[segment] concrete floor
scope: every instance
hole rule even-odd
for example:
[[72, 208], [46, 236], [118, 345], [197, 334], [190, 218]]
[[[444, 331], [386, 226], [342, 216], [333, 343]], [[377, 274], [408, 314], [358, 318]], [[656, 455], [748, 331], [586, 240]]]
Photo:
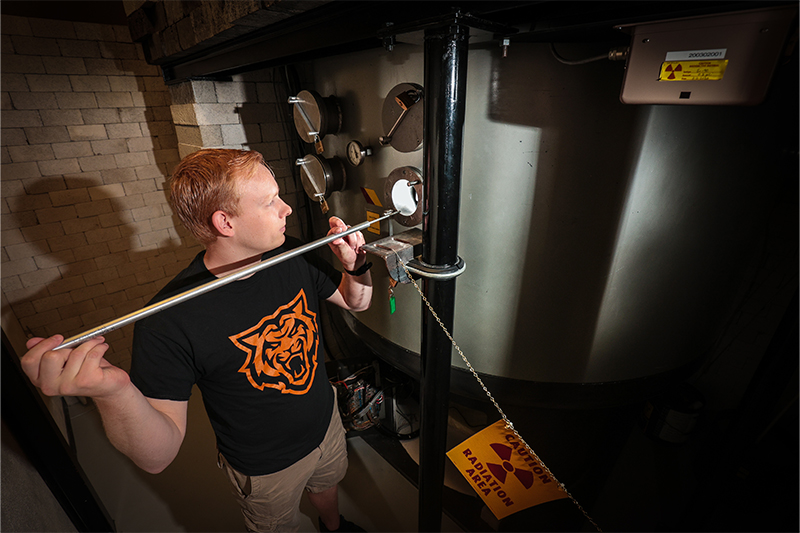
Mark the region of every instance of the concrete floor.
[[[238, 506], [230, 495], [226, 479], [216, 465], [213, 433], [198, 393], [190, 401], [187, 435], [181, 451], [173, 463], [162, 474], [150, 475], [140, 470], [110, 445], [103, 432], [99, 415], [92, 404], [73, 403], [69, 408], [77, 454], [86, 474], [113, 519], [118, 532], [214, 531], [245, 531]], [[348, 437], [349, 471], [340, 486], [340, 510], [345, 517], [368, 531], [397, 532], [417, 530], [418, 498], [417, 488], [391, 466], [361, 438]], [[301, 531], [313, 532], [318, 530], [316, 512], [304, 497], [301, 505], [302, 521]], [[452, 520], [443, 516], [442, 531], [450, 532], [462, 531]]]
[[[587, 511], [602, 531], [798, 531], [798, 458], [796, 446], [796, 404], [784, 421], [764, 436], [744, 460], [728, 465], [717, 460], [728, 448], [722, 440], [731, 413], [706, 413], [688, 442], [677, 445], [649, 437], [638, 427], [631, 428], [595, 501], [587, 502]], [[103, 433], [98, 414], [92, 404], [72, 403], [70, 413], [78, 456], [87, 475], [116, 524], [117, 531], [244, 531], [243, 523], [221, 471], [216, 468], [213, 434], [198, 394], [190, 402], [188, 431], [185, 443], [174, 463], [159, 475], [147, 475], [111, 447]], [[350, 468], [340, 487], [340, 509], [345, 517], [372, 532], [418, 531], [418, 492], [407, 471], [415, 469], [416, 441], [392, 442], [390, 455], [375, 443], [375, 432], [348, 436]], [[559, 530], [558, 512], [553, 526], [547, 526], [534, 515], [515, 529], [504, 528], [451, 469], [447, 461], [446, 489], [458, 496], [443, 515], [442, 532], [475, 531], [519, 531], [574, 530], [570, 524]], [[317, 531], [317, 515], [305, 498], [300, 508], [303, 515], [302, 531]], [[561, 500], [569, 513], [577, 513], [569, 500]], [[596, 531], [587, 520], [579, 531]], [[459, 515], [465, 512], [473, 517], [472, 523]], [[398, 468], [398, 453], [406, 468]]]

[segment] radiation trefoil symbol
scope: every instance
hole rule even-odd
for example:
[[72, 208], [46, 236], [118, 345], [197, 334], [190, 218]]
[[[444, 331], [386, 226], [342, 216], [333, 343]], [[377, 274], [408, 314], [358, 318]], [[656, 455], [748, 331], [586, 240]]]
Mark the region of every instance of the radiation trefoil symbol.
[[534, 479], [534, 474], [530, 471], [514, 467], [510, 461], [512, 453], [512, 448], [503, 444], [498, 443], [494, 443], [489, 445], [502, 461], [502, 464], [486, 463], [488, 468], [492, 473], [501, 483], [505, 483], [506, 479], [508, 473], [512, 473], [523, 485], [527, 490], [533, 485]]

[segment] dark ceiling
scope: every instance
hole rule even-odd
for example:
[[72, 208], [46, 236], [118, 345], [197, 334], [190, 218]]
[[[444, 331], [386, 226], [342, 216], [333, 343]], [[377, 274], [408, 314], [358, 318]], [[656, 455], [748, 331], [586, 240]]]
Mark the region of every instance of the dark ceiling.
[[81, 22], [113, 24], [127, 24], [127, 17], [121, 0], [68, 1], [54, 0], [1, 0], [0, 5], [0, 14], [9, 15]]

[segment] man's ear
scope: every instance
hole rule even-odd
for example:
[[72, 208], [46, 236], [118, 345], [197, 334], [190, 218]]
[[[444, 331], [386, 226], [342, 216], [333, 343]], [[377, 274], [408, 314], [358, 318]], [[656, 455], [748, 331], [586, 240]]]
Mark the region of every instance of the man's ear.
[[219, 209], [218, 211], [214, 212], [211, 218], [212, 223], [214, 227], [221, 236], [229, 237], [233, 235], [234, 231], [230, 215]]

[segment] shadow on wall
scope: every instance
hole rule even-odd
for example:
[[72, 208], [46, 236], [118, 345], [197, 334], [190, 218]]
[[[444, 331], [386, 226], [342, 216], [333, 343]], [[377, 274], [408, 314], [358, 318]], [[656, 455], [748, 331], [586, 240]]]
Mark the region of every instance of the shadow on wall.
[[[504, 58], [493, 52], [489, 116], [494, 121], [540, 128], [542, 133], [538, 164], [535, 173], [534, 207], [527, 246], [523, 256], [525, 276], [522, 281], [520, 305], [516, 312], [515, 339], [506, 372], [534, 365], [543, 381], [572, 381], [587, 363], [619, 225], [638, 151], [635, 139], [641, 108], [621, 105], [618, 95], [624, 65], [606, 61], [577, 66], [562, 65], [551, 55], [547, 44], [519, 44]], [[577, 45], [564, 51], [572, 57], [597, 56], [598, 45]]]
[[[166, 281], [168, 274], [165, 267], [199, 251], [198, 246], [185, 248], [165, 230], [161, 233], [153, 233], [153, 223], [181, 227], [175, 216], [165, 212], [166, 204], [128, 209], [121, 201], [123, 184], [107, 185], [85, 178], [70, 179], [69, 189], [82, 207], [82, 212], [92, 214], [61, 221], [65, 235], [34, 241], [31, 254], [49, 278], [33, 293], [22, 291], [26, 298], [17, 300], [9, 298], [9, 303], [28, 336], [47, 337], [56, 334], [72, 336], [144, 307]], [[130, 325], [105, 335], [110, 347], [105, 358], [129, 371], [132, 329]], [[30, 212], [12, 212], [12, 217], [24, 231], [25, 222], [19, 219]], [[46, 189], [44, 183], [34, 182], [27, 186], [32, 190]], [[152, 235], [160, 235], [163, 239], [154, 241]], [[141, 234], [146, 231], [149, 236], [145, 240]], [[74, 204], [63, 208], [75, 210]]]

